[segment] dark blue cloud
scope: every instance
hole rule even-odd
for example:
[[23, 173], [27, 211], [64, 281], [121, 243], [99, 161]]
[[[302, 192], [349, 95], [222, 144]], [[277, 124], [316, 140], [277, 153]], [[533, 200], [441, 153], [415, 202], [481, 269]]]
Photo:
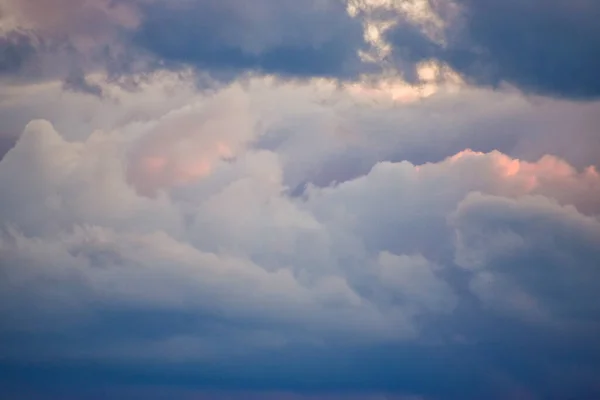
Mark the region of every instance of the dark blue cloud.
[[[470, 38], [475, 45], [481, 46], [484, 50], [483, 64], [489, 67], [489, 80], [506, 80], [519, 86], [526, 90], [572, 97], [596, 97], [600, 95], [600, 80], [598, 74], [600, 67], [600, 26], [597, 22], [600, 18], [600, 3], [594, 0], [563, 1], [559, 0], [546, 1], [538, 0], [511, 0], [505, 1], [493, 0], [481, 1], [465, 0], [467, 27]], [[462, 69], [467, 73], [473, 72], [470, 66]], [[474, 75], [475, 79], [480, 81], [486, 76], [478, 77]]]
[[159, 2], [143, 8], [144, 19], [134, 38], [135, 43], [153, 53], [168, 64], [181, 63], [221, 76], [234, 75], [244, 71], [251, 71], [298, 77], [321, 76], [345, 77], [353, 75], [359, 71], [360, 63], [357, 52], [363, 45], [361, 21], [351, 18], [345, 11], [342, 2], [332, 1], [319, 1], [297, 2], [287, 1], [260, 1], [249, 8], [236, 1], [189, 1], [175, 5], [164, 2]]
[[29, 33], [14, 30], [9, 32], [2, 36], [0, 36], [0, 76], [7, 74], [14, 74], [21, 70], [25, 65], [36, 53], [36, 46], [34, 38]]
[[[236, 0], [218, 1], [211, 0], [155, 1], [122, 0], [111, 5], [126, 5], [139, 14], [140, 25], [121, 26], [106, 15], [93, 15], [89, 30], [78, 26], [69, 27], [66, 21], [65, 35], [58, 35], [42, 26], [33, 28], [38, 36], [64, 44], [77, 41], [79, 37], [95, 37], [98, 29], [111, 40], [98, 42], [91, 54], [79, 54], [79, 58], [91, 60], [95, 67], [85, 66], [85, 71], [104, 68], [115, 79], [137, 72], [146, 72], [158, 69], [191, 66], [221, 80], [228, 80], [247, 72], [267, 73], [288, 77], [304, 77], [323, 76], [344, 79], [354, 78], [362, 73], [376, 71], [381, 67], [360, 61], [358, 51], [367, 48], [363, 35], [363, 14], [353, 18], [346, 11], [344, 2], [335, 0], [285, 1], [259, 0], [251, 8]], [[581, 99], [597, 98], [600, 93], [600, 79], [596, 76], [600, 66], [600, 29], [597, 21], [600, 17], [600, 5], [594, 0], [563, 1], [525, 0], [456, 0], [461, 12], [460, 18], [446, 18], [445, 44], [434, 42], [411, 22], [404, 20], [388, 33], [388, 39], [393, 43], [396, 66], [410, 81], [416, 81], [415, 64], [424, 60], [439, 60], [447, 63], [473, 84], [497, 86], [506, 81], [528, 92], [545, 95]], [[0, 73], [19, 71], [38, 50], [22, 34], [0, 39]], [[81, 82], [77, 85], [71, 76], [66, 86], [97, 95], [96, 89]], [[446, 8], [448, 1], [432, 2], [434, 8]], [[114, 47], [122, 50], [108, 54], [102, 49]], [[62, 78], [70, 74], [61, 70]]]
[[402, 60], [417, 61], [425, 59], [438, 59], [448, 63], [473, 83], [494, 86], [506, 81], [528, 92], [563, 97], [584, 99], [600, 97], [600, 81], [598, 74], [600, 67], [600, 26], [597, 22], [600, 18], [600, 3], [594, 0], [565, 1], [559, 0], [460, 0], [456, 2], [463, 10], [460, 21], [449, 25], [447, 32], [447, 45], [443, 46], [432, 42], [423, 35], [416, 33], [410, 24], [402, 23], [389, 34], [397, 50], [397, 57]]
[[[316, 344], [290, 341], [286, 346], [234, 354], [228, 352], [227, 347], [244, 346], [243, 338], [255, 328], [282, 330], [282, 325], [266, 321], [231, 318], [217, 313], [165, 311], [121, 305], [119, 309], [103, 309], [83, 325], [42, 332], [12, 330], [8, 319], [0, 336], [0, 354], [5, 355], [0, 367], [0, 387], [18, 394], [30, 391], [57, 393], [56, 397], [42, 396], [37, 398], [67, 398], [102, 393], [105, 388], [118, 388], [110, 393], [126, 400], [146, 397], [118, 390], [119, 387], [171, 387], [173, 392], [228, 390], [231, 398], [244, 398], [246, 392], [284, 391], [310, 395], [334, 393], [380, 393], [413, 394], [429, 399], [511, 399], [515, 398], [552, 399], [594, 399], [600, 395], [596, 382], [600, 374], [600, 348], [593, 290], [599, 271], [596, 264], [600, 227], [597, 220], [542, 197], [513, 200], [492, 196], [470, 195], [459, 207], [450, 222], [456, 229], [458, 262], [464, 269], [453, 266], [445, 278], [460, 296], [460, 304], [452, 314], [444, 316], [422, 316], [419, 337], [407, 342], [400, 341], [352, 344], [344, 343], [353, 334], [349, 332]], [[528, 293], [541, 299], [557, 319], [548, 325], [520, 318], [519, 310], [503, 307], [503, 302], [515, 299], [513, 291], [489, 284], [490, 297], [473, 290], [472, 279], [479, 269], [500, 273], [526, 288]], [[183, 361], [164, 356], [145, 358], [143, 352], [127, 357], [128, 344], [149, 342], [145, 351], [151, 352], [152, 340], [168, 339], [182, 335], [198, 335], [226, 345], [219, 348], [217, 357], [199, 361]], [[124, 354], [102, 358], [102, 349], [116, 345]], [[113, 261], [104, 257], [92, 268], [111, 269]], [[292, 339], [298, 332], [298, 327], [284, 328], [284, 336]], [[481, 260], [488, 260], [477, 266], [466, 264], [463, 260]], [[512, 232], [520, 236], [521, 241], [506, 241]], [[584, 325], [572, 324], [571, 318], [583, 320]], [[506, 312], [496, 313], [497, 305]], [[580, 310], [593, 310], [580, 315]], [[517, 251], [509, 246], [518, 244]], [[91, 360], [85, 354], [95, 354]]]
[[5, 154], [13, 148], [17, 140], [17, 138], [11, 135], [5, 135], [2, 133], [4, 132], [0, 133], [0, 161], [1, 161]]
[[[111, 363], [68, 362], [39, 364], [0, 364], [0, 388], [12, 388], [16, 391], [58, 392], [75, 398], [78, 393], [101, 393], [108, 388], [130, 387], [147, 388], [157, 387], [170, 388], [172, 392], [185, 391], [228, 391], [230, 399], [245, 398], [244, 392], [288, 392], [314, 396], [341, 393], [367, 396], [372, 393], [410, 394], [429, 399], [501, 399], [524, 398], [557, 399], [595, 399], [600, 393], [595, 383], [600, 373], [598, 365], [599, 351], [590, 346], [591, 335], [586, 341], [577, 343], [571, 336], [567, 341], [563, 335], [549, 335], [543, 330], [517, 326], [513, 322], [478, 314], [478, 321], [467, 334], [477, 334], [479, 342], [467, 344], [412, 344], [401, 346], [371, 346], [358, 348], [328, 347], [302, 347], [273, 352], [266, 352], [257, 357], [228, 359], [217, 362], [200, 364], [136, 363], [119, 364]], [[119, 397], [128, 400], [146, 397], [131, 395], [123, 389]]]

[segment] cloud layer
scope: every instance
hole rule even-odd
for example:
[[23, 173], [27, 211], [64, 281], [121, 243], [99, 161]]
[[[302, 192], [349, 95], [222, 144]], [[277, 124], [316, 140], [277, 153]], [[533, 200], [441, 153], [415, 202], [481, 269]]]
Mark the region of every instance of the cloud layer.
[[593, 2], [364, 0], [257, 1], [167, 0], [0, 0], [0, 392], [21, 399], [81, 398], [320, 399], [590, 399], [600, 397], [600, 312], [596, 290], [600, 274], [600, 111], [595, 59], [600, 35], [594, 22], [600, 8]]
[[[0, 185], [9, 189], [0, 196], [2, 288], [2, 352], [4, 363], [50, 363], [59, 382], [83, 362], [120, 370], [126, 364], [125, 383], [141, 372], [161, 384], [186, 384], [187, 375], [206, 387], [219, 388], [215, 376], [222, 376], [226, 386], [267, 390], [318, 390], [395, 392], [445, 398], [491, 396], [507, 398], [523, 392], [543, 396], [555, 393], [595, 394], [597, 344], [593, 340], [599, 314], [594, 299], [600, 231], [600, 175], [594, 166], [576, 168], [557, 156], [529, 154], [529, 162], [497, 151], [456, 150], [480, 136], [468, 130], [493, 119], [462, 114], [464, 128], [439, 133], [418, 118], [435, 110], [443, 122], [446, 93], [390, 108], [366, 102], [351, 87], [340, 89], [325, 83], [293, 84], [257, 79], [209, 94], [182, 94], [181, 104], [162, 109], [152, 101], [153, 85], [143, 90], [147, 103], [127, 118], [120, 116], [129, 94], [123, 92], [118, 109], [101, 99], [107, 117], [100, 125], [115, 124], [113, 129], [62, 134], [46, 119], [29, 122], [14, 147], [0, 160]], [[480, 103], [485, 92], [491, 115], [517, 114], [524, 103], [513, 95], [476, 91], [460, 95]], [[564, 377], [547, 387], [536, 383], [570, 367], [558, 354], [568, 347], [584, 372]], [[536, 351], [496, 356], [503, 346], [529, 343], [538, 334], [537, 350], [547, 352], [542, 365]], [[528, 113], [519, 126], [537, 126], [545, 120]], [[346, 171], [346, 160], [358, 160], [368, 167]], [[466, 378], [476, 372], [479, 386], [464, 389]], [[312, 97], [326, 96], [336, 103], [316, 106]], [[451, 100], [447, 118], [457, 121], [455, 102]], [[420, 374], [434, 374], [437, 385], [427, 385]], [[440, 366], [447, 361], [457, 369], [452, 377]], [[530, 132], [512, 137], [518, 142], [536, 137]], [[407, 127], [384, 133], [398, 119]], [[74, 119], [59, 117], [58, 124], [74, 127]], [[44, 386], [40, 372], [30, 371], [31, 379]], [[394, 161], [399, 157], [425, 158], [432, 161]], [[515, 363], [532, 364], [529, 373], [514, 367]], [[365, 129], [373, 121], [379, 121], [382, 131]], [[253, 365], [263, 378], [238, 365]], [[532, 108], [559, 106], [552, 101]], [[314, 134], [321, 146], [309, 145]], [[356, 379], [365, 368], [374, 371]], [[151, 109], [153, 117], [139, 118]], [[565, 334], [570, 340], [557, 345]], [[495, 140], [491, 129], [486, 140]], [[506, 151], [520, 151], [512, 144]]]
[[600, 33], [595, 22], [600, 14], [600, 6], [593, 0], [581, 0], [568, 5], [561, 1], [528, 1], [412, 0], [363, 1], [315, 0], [300, 3], [292, 1], [258, 1], [250, 8], [238, 1], [182, 0], [171, 2], [160, 0], [124, 0], [117, 2], [102, 0], [73, 1], [67, 0], [4, 0], [2, 4], [3, 29], [0, 33], [0, 72], [12, 78], [45, 79], [58, 77], [65, 79], [69, 88], [95, 95], [101, 94], [85, 80], [86, 73], [104, 71], [112, 80], [123, 81], [132, 73], [148, 73], [164, 68], [175, 70], [192, 67], [201, 75], [227, 82], [244, 73], [275, 74], [289, 78], [327, 77], [346, 80], [384, 71], [391, 72], [412, 81], [420, 81], [416, 68], [420, 62], [434, 62], [449, 67], [474, 84], [496, 86], [509, 83], [528, 93], [580, 99], [596, 99], [600, 90], [596, 80], [597, 60], [594, 56], [600, 48]]

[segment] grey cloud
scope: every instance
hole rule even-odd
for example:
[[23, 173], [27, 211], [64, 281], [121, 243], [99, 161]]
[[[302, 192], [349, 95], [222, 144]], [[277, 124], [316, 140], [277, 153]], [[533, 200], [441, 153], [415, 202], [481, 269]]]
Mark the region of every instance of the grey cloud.
[[35, 38], [25, 32], [15, 31], [10, 31], [1, 36], [0, 37], [0, 75], [14, 75], [23, 68], [24, 68], [27, 62], [32, 59], [36, 52], [36, 43]]
[[[229, 81], [248, 72], [282, 75], [288, 78], [322, 76], [341, 78], [353, 77], [365, 70], [356, 52], [365, 45], [361, 21], [346, 14], [344, 2], [335, 0], [301, 2], [289, 1], [256, 1], [251, 8], [238, 0], [226, 1], [187, 0], [178, 2], [131, 0], [113, 2], [106, 0], [88, 0], [84, 2], [69, 0], [38, 1], [40, 0], [10, 1], [6, 14], [17, 19], [19, 26], [27, 27], [52, 44], [54, 50], [45, 52], [40, 49], [38, 63], [46, 71], [41, 75], [64, 78], [71, 70], [60, 60], [69, 52], [70, 63], [87, 72], [106, 71], [110, 79], [116, 82], [134, 73], [148, 73], [162, 69], [180, 70], [191, 66], [219, 81]], [[6, 46], [4, 68], [19, 69], [23, 55], [12, 43], [10, 48]], [[67, 87], [73, 87], [73, 78], [67, 80]], [[60, 50], [64, 56], [52, 59]]]
[[600, 313], [594, 295], [600, 274], [597, 262], [600, 246], [600, 223], [598, 219], [580, 214], [574, 207], [562, 206], [544, 197], [527, 197], [517, 200], [474, 194], [465, 199], [459, 206], [453, 218], [457, 236], [457, 264], [474, 271], [475, 276], [471, 282], [471, 289], [487, 304], [528, 319], [543, 321], [553, 318], [567, 321], [596, 320]]
[[17, 138], [9, 136], [10, 135], [3, 136], [5, 135], [0, 134], [0, 161], [8, 151], [13, 148], [17, 140]]
[[93, 96], [102, 97], [103, 93], [102, 87], [98, 84], [90, 83], [88, 79], [84, 76], [83, 71], [73, 71], [65, 80], [63, 86], [65, 89], [88, 94]]
[[[147, 61], [142, 53], [134, 48], [123, 38], [125, 33], [136, 27], [139, 22], [135, 1], [87, 0], [5, 0], [3, 20], [10, 29], [7, 34], [11, 37], [29, 35], [31, 44], [27, 49], [27, 63], [22, 60], [25, 54], [18, 56], [15, 44], [3, 54], [10, 55], [13, 79], [17, 78], [22, 82], [32, 82], [64, 80], [66, 89], [78, 88], [86, 93], [95, 94], [99, 91], [90, 83], [79, 77], [98, 72], [109, 72], [116, 65], [121, 65], [120, 76], [142, 71], [146, 72], [151, 69], [145, 65]], [[22, 39], [20, 43], [22, 48], [25, 43]]]
[[561, 97], [580, 99], [596, 99], [600, 93], [597, 76], [598, 59], [595, 55], [600, 51], [600, 31], [596, 22], [600, 16], [600, 7], [595, 0], [584, 0], [575, 2], [531, 0], [522, 1], [514, 0], [505, 1], [497, 0], [476, 1], [460, 0], [453, 2], [433, 2], [435, 8], [442, 9], [452, 3], [461, 8], [460, 17], [448, 19], [445, 44], [433, 42], [418, 28], [405, 21], [400, 22], [388, 35], [395, 47], [396, 57], [401, 66], [403, 62], [416, 62], [429, 59], [440, 60], [447, 63], [473, 83], [494, 86], [507, 82], [520, 88], [526, 92]]
[[[382, 65], [362, 62], [357, 51], [369, 48], [364, 38], [364, 14], [352, 18], [346, 11], [344, 2], [335, 0], [314, 0], [301, 2], [263, 0], [255, 2], [250, 10], [242, 1], [185, 0], [176, 2], [131, 0], [113, 2], [105, 0], [72, 1], [11, 0], [5, 14], [18, 15], [20, 24], [53, 45], [51, 50], [37, 50], [38, 75], [66, 78], [70, 70], [64, 64], [65, 48], [70, 48], [70, 64], [75, 63], [86, 72], [106, 71], [111, 81], [119, 82], [135, 73], [145, 74], [164, 69], [179, 70], [191, 67], [221, 82], [228, 82], [248, 73], [271, 74], [287, 78], [328, 77], [350, 81], [365, 73], [382, 71]], [[427, 25], [419, 24], [405, 16], [397, 16], [398, 24], [386, 34], [394, 49], [391, 60], [397, 70], [411, 82], [419, 82], [415, 67], [419, 62], [432, 60], [447, 64], [475, 85], [498, 87], [506, 82], [528, 93], [587, 100], [597, 98], [599, 91], [596, 75], [600, 33], [595, 22], [599, 15], [600, 9], [594, 0], [584, 0], [568, 5], [558, 0], [498, 1], [445, 0], [430, 3], [444, 21], [443, 41], [431, 39]], [[33, 51], [23, 42], [4, 42], [2, 69], [18, 70]], [[446, 11], [451, 5], [460, 8], [459, 17]], [[63, 56], [53, 58], [61, 47]]]
[[[531, 0], [525, 1], [467, 1], [457, 2], [466, 8], [467, 31], [472, 44], [483, 48], [485, 52], [481, 62], [489, 77], [475, 71], [467, 62], [462, 70], [468, 74], [472, 72], [475, 81], [492, 82], [502, 79], [515, 84], [526, 90], [561, 96], [580, 98], [595, 98], [600, 94], [600, 87], [597, 72], [599, 67], [598, 60], [594, 55], [600, 51], [600, 32], [597, 21], [600, 16], [600, 6], [595, 0], [585, 0], [572, 2]], [[461, 59], [457, 57], [454, 62], [460, 68]]]
[[347, 77], [357, 73], [359, 61], [357, 51], [363, 44], [361, 22], [351, 18], [345, 11], [343, 3], [335, 0], [298, 2], [294, 1], [256, 1], [250, 9], [244, 2], [234, 1], [187, 1], [176, 3], [156, 2], [144, 7], [144, 21], [135, 34], [136, 42], [168, 62], [189, 64], [212, 72], [217, 77], [249, 70], [263, 73], [302, 77], [319, 76]]

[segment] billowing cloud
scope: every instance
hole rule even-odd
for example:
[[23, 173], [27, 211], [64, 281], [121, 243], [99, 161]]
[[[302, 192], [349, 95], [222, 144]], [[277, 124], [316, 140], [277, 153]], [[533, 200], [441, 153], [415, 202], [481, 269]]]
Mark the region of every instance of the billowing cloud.
[[584, 62], [597, 46], [596, 6], [590, 2], [506, 1], [349, 0], [271, 1], [161, 0], [0, 0], [0, 393], [17, 398], [154, 398], [427, 399], [600, 398], [600, 346], [596, 287], [600, 241], [600, 109], [592, 76], [594, 61]]
[[[576, 381], [581, 393], [594, 393], [590, 381], [579, 375], [544, 389], [534, 383], [536, 378], [514, 371], [508, 361], [498, 360], [478, 343], [491, 335], [473, 325], [477, 319], [505, 318], [520, 330], [545, 329], [550, 351], [556, 335], [596, 323], [592, 281], [596, 272], [600, 176], [594, 167], [578, 169], [550, 155], [535, 161], [522, 161], [498, 152], [482, 153], [466, 150], [434, 163], [377, 162], [369, 172], [340, 183], [321, 187], [310, 184], [301, 195], [293, 195], [284, 182], [290, 154], [254, 146], [261, 131], [245, 94], [234, 87], [151, 121], [131, 123], [114, 131], [100, 131], [68, 141], [47, 121], [30, 122], [14, 148], [0, 162], [0, 185], [12, 189], [0, 195], [2, 288], [2, 335], [11, 346], [1, 348], [4, 359], [76, 363], [92, 360], [108, 367], [141, 362], [177, 370], [229, 360], [254, 364], [265, 373], [280, 356], [294, 361], [270, 379], [276, 388], [299, 390], [310, 387], [303, 377], [295, 377], [295, 368], [329, 358], [331, 369], [346, 351], [375, 368], [410, 368], [409, 359], [432, 356], [431, 343], [447, 343], [442, 351], [458, 352], [458, 346], [491, 358], [484, 361], [468, 356], [471, 367], [461, 367], [454, 378], [432, 387], [391, 374], [364, 376], [362, 389], [432, 395], [457, 393], [460, 380], [477, 368], [489, 391], [474, 388], [465, 396], [473, 398], [495, 392], [500, 399], [521, 391], [545, 394], [547, 390], [571, 390]], [[254, 377], [228, 363], [196, 376], [211, 385], [213, 372], [241, 382]], [[336, 382], [339, 390], [352, 390], [360, 363], [343, 367]], [[436, 356], [419, 369], [442, 377]], [[310, 375], [325, 390], [325, 370], [315, 369]], [[367, 361], [388, 346], [391, 357]], [[562, 368], [559, 360], [551, 357], [546, 368]], [[302, 358], [321, 348], [322, 357]], [[550, 376], [544, 366], [535, 376]], [[69, 340], [50, 338], [59, 333]], [[522, 362], [534, 362], [524, 354]]]
[[[8, 228], [3, 239], [3, 265], [13, 265], [16, 283], [21, 275], [37, 271], [43, 275], [31, 282], [30, 294], [43, 297], [44, 290], [34, 282], [47, 280], [44, 274], [51, 253], [57, 260], [51, 263], [68, 275], [90, 272], [92, 276], [63, 281], [67, 286], [61, 291], [67, 298], [70, 291], [95, 292], [91, 288], [105, 280], [111, 291], [101, 303], [119, 300], [120, 292], [135, 303], [150, 300], [149, 307], [163, 303], [155, 291], [166, 282], [163, 272], [174, 279], [172, 293], [165, 292], [165, 305], [169, 308], [182, 302], [194, 307], [194, 302], [213, 308], [204, 300], [186, 300], [181, 285], [192, 281], [194, 266], [205, 265], [213, 276], [197, 277], [218, 293], [230, 293], [242, 299], [213, 299], [221, 308], [231, 301], [234, 308], [241, 307], [249, 312], [253, 301], [260, 301], [257, 310], [268, 308], [270, 303], [283, 307], [281, 317], [290, 316], [329, 321], [311, 309], [321, 302], [336, 306], [335, 313], [346, 303], [351, 314], [356, 310], [359, 314], [340, 320], [342, 330], [366, 317], [361, 326], [365, 329], [386, 330], [393, 329], [395, 318], [386, 321], [372, 305], [364, 303], [332, 265], [329, 272], [322, 269], [329, 262], [336, 262], [327, 245], [333, 240], [319, 221], [284, 196], [276, 157], [264, 153], [248, 154], [242, 159], [243, 169], [239, 169], [223, 183], [217, 173], [212, 182], [195, 177], [200, 182], [196, 193], [187, 193], [185, 204], [163, 197], [152, 199], [137, 194], [126, 182], [123, 158], [117, 158], [109, 140], [91, 136], [86, 143], [66, 143], [47, 122], [32, 122], [17, 144], [2, 161], [2, 180], [17, 189], [3, 197], [3, 218]], [[396, 267], [412, 276], [411, 269], [433, 270], [426, 260], [395, 258], [383, 253], [380, 260], [371, 261], [385, 269], [382, 274], [393, 274]], [[139, 267], [158, 269], [147, 276], [156, 276], [155, 290], [140, 282], [140, 298], [131, 292], [133, 282], [122, 282], [118, 275]], [[441, 285], [432, 271], [423, 275], [417, 271], [416, 278], [425, 285]], [[402, 326], [413, 311], [409, 301], [406, 315], [398, 314], [398, 334], [402, 337]], [[27, 286], [16, 285], [15, 297], [25, 295]], [[433, 308], [436, 304], [417, 300], [415, 307]], [[38, 236], [62, 232], [49, 243]], [[91, 287], [83, 289], [75, 282], [88, 279]], [[94, 277], [95, 273], [105, 274], [107, 267], [118, 268], [104, 277]], [[246, 283], [257, 290], [244, 295]], [[191, 286], [191, 293], [201, 294], [204, 289]], [[36, 205], [20, 201], [24, 198], [43, 203]], [[232, 285], [232, 278], [239, 286], [218, 288], [219, 284]], [[262, 267], [240, 257], [248, 257], [262, 263]], [[29, 171], [26, 175], [12, 173], [23, 168]], [[256, 241], [273, 234], [269, 242]], [[213, 191], [202, 190], [204, 185], [213, 186]], [[233, 267], [230, 278], [222, 274]], [[296, 279], [305, 279], [308, 289]], [[11, 290], [5, 288], [4, 295], [10, 295]], [[181, 273], [174, 269], [181, 263]], [[371, 262], [365, 253], [364, 262]], [[452, 308], [441, 307], [444, 313]], [[51, 306], [51, 298], [44, 302]], [[451, 289], [445, 296], [452, 297]], [[312, 247], [313, 256], [307, 253]]]
[[581, 214], [574, 206], [562, 206], [557, 202], [541, 196], [528, 196], [516, 200], [473, 193], [461, 203], [452, 218], [457, 234], [457, 264], [476, 273], [470, 284], [473, 291], [488, 306], [519, 315], [527, 319], [546, 323], [555, 319], [577, 322], [596, 320], [600, 313], [595, 302], [586, 300], [594, 296], [599, 271], [597, 266], [598, 252], [600, 241], [600, 222], [598, 218]]

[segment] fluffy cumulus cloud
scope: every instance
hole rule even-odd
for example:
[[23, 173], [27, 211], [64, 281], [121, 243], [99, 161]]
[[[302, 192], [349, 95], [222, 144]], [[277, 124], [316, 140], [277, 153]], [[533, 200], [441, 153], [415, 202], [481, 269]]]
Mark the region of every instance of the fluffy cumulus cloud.
[[[33, 119], [0, 162], [0, 215], [3, 222], [0, 243], [3, 353], [4, 367], [19, 379], [47, 386], [39, 370], [15, 369], [21, 362], [50, 364], [57, 380], [66, 379], [81, 362], [123, 371], [126, 385], [139, 372], [168, 385], [198, 378], [205, 387], [295, 391], [302, 390], [389, 392], [448, 398], [495, 393], [501, 398], [519, 393], [565, 393], [579, 386], [582, 394], [592, 393], [593, 362], [586, 373], [562, 379], [548, 390], [534, 383], [568, 367], [552, 356], [529, 375], [511, 367], [513, 362], [539, 363], [533, 353], [500, 360], [483, 343], [494, 338], [504, 319], [514, 326], [500, 344], [529, 342], [528, 335], [543, 333], [547, 351], [555, 351], [559, 335], [582, 336], [596, 352], [590, 333], [596, 331], [598, 311], [594, 299], [600, 229], [600, 176], [595, 166], [575, 167], [557, 156], [528, 153], [528, 161], [490, 149], [498, 146], [516, 154], [523, 149], [517, 143], [535, 136], [517, 133], [504, 140], [505, 131], [469, 132], [507, 114], [517, 116], [526, 102], [515, 95], [463, 89], [460, 101], [488, 103], [489, 112], [470, 115], [465, 106], [458, 129], [441, 129], [439, 121], [456, 120], [456, 92], [444, 90], [420, 100], [386, 100], [379, 94], [354, 86], [339, 87], [325, 81], [301, 85], [257, 78], [210, 93], [181, 92], [164, 104], [160, 99], [179, 85], [160, 75], [138, 95], [107, 85], [117, 100], [95, 99], [65, 91], [64, 102], [88, 98], [77, 107], [96, 110], [102, 118], [82, 121], [44, 106], [57, 123]], [[521, 127], [551, 122], [539, 108], [568, 110], [568, 106], [548, 99], [519, 118]], [[488, 138], [485, 151], [456, 150]], [[475, 372], [481, 387], [464, 389], [464, 379]], [[29, 88], [35, 97], [63, 86]], [[451, 378], [441, 366], [444, 359], [458, 369]], [[434, 111], [440, 120], [430, 124], [419, 120]], [[421, 380], [424, 373], [432, 374], [438, 383], [432, 386]], [[25, 121], [38, 106], [22, 107]], [[463, 365], [453, 353], [464, 352], [469, 365]], [[28, 94], [7, 95], [14, 103]], [[229, 383], [218, 387], [216, 374]], [[124, 383], [105, 376], [117, 388]], [[254, 373], [238, 366], [255, 365]], [[72, 127], [63, 134], [56, 126]], [[140, 105], [127, 96], [146, 100]], [[362, 368], [371, 370], [357, 380]], [[575, 151], [569, 158], [582, 162]]]
[[600, 107], [591, 73], [595, 60], [584, 60], [597, 46], [596, 5], [585, 1], [571, 3], [436, 1], [281, 1], [119, 0], [0, 0], [0, 393], [17, 399], [140, 398], [225, 399], [588, 399], [600, 397], [600, 312], [596, 287], [600, 277]]

